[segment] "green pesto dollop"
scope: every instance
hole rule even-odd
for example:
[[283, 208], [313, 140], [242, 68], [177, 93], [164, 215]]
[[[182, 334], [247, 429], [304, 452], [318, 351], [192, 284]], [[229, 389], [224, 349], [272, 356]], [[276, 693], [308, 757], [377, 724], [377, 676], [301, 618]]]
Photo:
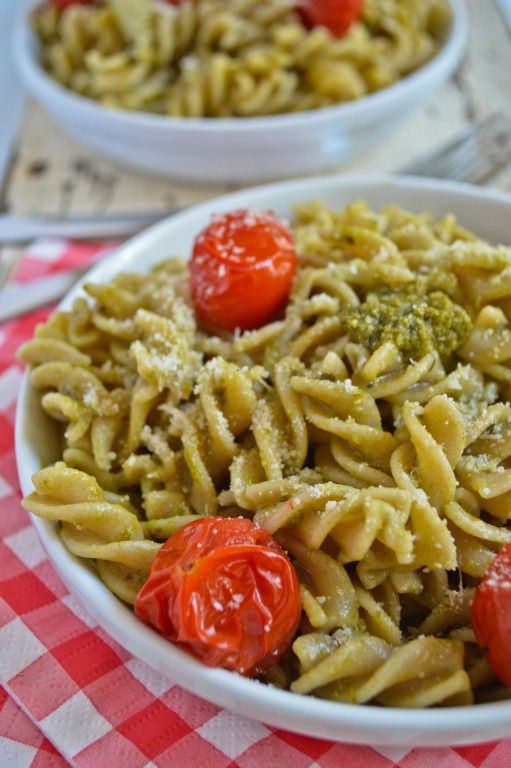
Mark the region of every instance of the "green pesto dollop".
[[427, 353], [435, 351], [442, 357], [450, 354], [463, 344], [472, 327], [472, 320], [465, 310], [441, 290], [428, 290], [429, 286], [423, 279], [408, 283], [396, 290], [385, 288], [380, 291], [368, 294], [364, 301], [356, 307], [352, 307], [341, 315], [343, 328], [352, 342], [362, 344], [373, 352], [383, 344], [389, 341], [394, 343], [406, 359], [417, 361]]

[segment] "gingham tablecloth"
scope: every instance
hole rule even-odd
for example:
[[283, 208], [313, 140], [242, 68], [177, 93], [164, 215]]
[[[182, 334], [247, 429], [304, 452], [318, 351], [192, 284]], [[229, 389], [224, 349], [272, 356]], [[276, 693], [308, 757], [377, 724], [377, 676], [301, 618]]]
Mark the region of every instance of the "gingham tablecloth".
[[[179, 688], [125, 651], [105, 633], [67, 591], [47, 559], [27, 513], [21, 507], [14, 449], [14, 419], [22, 368], [15, 358], [16, 348], [33, 333], [36, 323], [45, 319], [49, 310], [42, 310], [0, 327], [0, 685], [0, 768], [64, 768], [69, 765], [84, 768], [274, 768], [393, 768], [502, 768], [511, 764], [511, 739], [463, 748], [409, 749], [397, 747], [377, 749], [328, 742], [292, 734], [221, 709]], [[103, 251], [99, 247], [53, 240], [36, 243], [28, 249], [17, 273], [17, 280], [26, 281], [49, 273], [93, 262]]]

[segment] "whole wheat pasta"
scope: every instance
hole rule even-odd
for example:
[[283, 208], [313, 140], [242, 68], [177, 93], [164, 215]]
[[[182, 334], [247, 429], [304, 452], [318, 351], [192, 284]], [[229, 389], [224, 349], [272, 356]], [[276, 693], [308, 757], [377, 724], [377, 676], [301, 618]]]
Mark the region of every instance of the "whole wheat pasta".
[[100, 0], [90, 5], [71, 5], [60, 12], [46, 2], [33, 14], [33, 24], [41, 42], [41, 60], [48, 73], [63, 85], [108, 107], [165, 114], [176, 117], [251, 117], [316, 109], [356, 99], [388, 86], [420, 67], [437, 53], [450, 21], [449, 6], [442, 0], [367, 0], [363, 17], [340, 40], [324, 27], [305, 28], [292, 0], [228, 0], [186, 0], [177, 6], [152, 0]]
[[502, 689], [477, 646], [470, 623], [470, 603], [476, 587], [498, 550], [510, 540], [511, 459], [510, 350], [511, 249], [483, 242], [448, 215], [441, 220], [389, 206], [375, 212], [360, 200], [339, 211], [314, 201], [297, 207], [292, 227], [300, 262], [286, 309], [274, 321], [254, 331], [219, 338], [198, 327], [188, 294], [186, 264], [173, 258], [145, 274], [120, 274], [108, 285], [85, 285], [88, 299], [78, 298], [71, 310], [56, 312], [19, 351], [48, 415], [62, 424], [63, 449], [58, 461], [34, 475], [35, 491], [23, 501], [30, 512], [58, 523], [65, 545], [76, 555], [95, 561], [104, 583], [123, 600], [132, 603], [162, 542], [189, 521], [210, 515], [248, 516], [277, 538], [293, 559], [300, 583], [304, 616], [292, 647], [265, 679], [296, 692], [342, 701], [411, 707], [463, 704], [500, 695]]

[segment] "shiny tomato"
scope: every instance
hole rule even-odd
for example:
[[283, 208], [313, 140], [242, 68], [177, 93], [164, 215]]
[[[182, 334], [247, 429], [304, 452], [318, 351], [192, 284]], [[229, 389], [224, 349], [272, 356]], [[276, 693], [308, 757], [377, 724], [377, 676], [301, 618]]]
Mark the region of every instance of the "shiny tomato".
[[153, 561], [149, 577], [136, 598], [135, 613], [156, 627], [166, 637], [208, 665], [222, 667], [249, 676], [258, 674], [277, 662], [294, 638], [301, 615], [300, 590], [295, 570], [286, 554], [270, 535], [250, 521], [242, 518], [225, 518], [215, 517], [202, 519], [185, 525], [164, 544]]
[[479, 646], [486, 650], [485, 656], [496, 675], [504, 682], [506, 686], [511, 687], [511, 544], [506, 544], [494, 559], [490, 567], [476, 589], [471, 611], [472, 624]]
[[344, 35], [355, 22], [359, 20], [362, 15], [364, 6], [364, 0], [298, 0], [297, 7], [298, 11], [307, 27], [319, 26], [323, 26], [330, 30], [335, 37], [340, 37]]
[[96, 0], [51, 0], [51, 5], [52, 5], [59, 10], [63, 10], [69, 6], [74, 5], [82, 4], [83, 5], [92, 4]]
[[287, 301], [297, 262], [293, 236], [284, 224], [270, 211], [237, 210], [229, 213], [213, 215], [210, 225], [197, 236], [189, 265], [190, 287], [192, 299], [197, 316], [205, 323], [228, 331], [254, 329], [271, 320]]

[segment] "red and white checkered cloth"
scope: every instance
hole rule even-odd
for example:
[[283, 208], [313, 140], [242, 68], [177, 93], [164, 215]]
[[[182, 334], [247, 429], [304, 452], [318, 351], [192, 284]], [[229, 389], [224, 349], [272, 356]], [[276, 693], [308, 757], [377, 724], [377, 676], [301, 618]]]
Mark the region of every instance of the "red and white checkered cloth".
[[[511, 739], [465, 748], [409, 749], [398, 747], [377, 749], [327, 742], [282, 731], [223, 710], [172, 684], [110, 639], [66, 590], [46, 557], [30, 519], [21, 506], [14, 450], [14, 417], [22, 367], [15, 359], [16, 348], [32, 334], [36, 323], [42, 321], [48, 313], [46, 309], [0, 326], [0, 685], [0, 768], [65, 768], [70, 765], [85, 768], [259, 768], [263, 765], [298, 768], [356, 768], [500, 768], [511, 764]], [[37, 243], [27, 251], [16, 278], [25, 281], [45, 274], [90, 263], [102, 254], [98, 246], [72, 244], [54, 240]]]

